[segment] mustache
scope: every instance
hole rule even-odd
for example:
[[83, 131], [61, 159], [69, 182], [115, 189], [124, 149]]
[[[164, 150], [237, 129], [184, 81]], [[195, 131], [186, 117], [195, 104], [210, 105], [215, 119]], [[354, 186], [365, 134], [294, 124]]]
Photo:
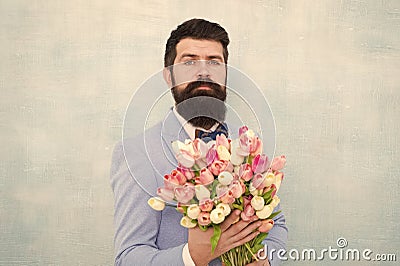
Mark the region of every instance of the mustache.
[[208, 78], [204, 78], [206, 79], [200, 79], [196, 81], [194, 81], [188, 84], [185, 90], [185, 93], [190, 93], [194, 90], [200, 87], [208, 87], [212, 89], [214, 91], [222, 91], [221, 86], [210, 79]]

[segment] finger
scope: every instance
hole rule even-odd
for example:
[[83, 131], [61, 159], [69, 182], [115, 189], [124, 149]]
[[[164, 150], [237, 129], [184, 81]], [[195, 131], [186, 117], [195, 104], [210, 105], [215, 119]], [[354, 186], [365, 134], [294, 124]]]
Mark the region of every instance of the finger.
[[237, 209], [231, 213], [225, 220], [221, 225], [221, 231], [223, 232], [227, 230], [232, 224], [236, 223], [240, 216], [240, 210], [237, 210]]
[[238, 222], [230, 226], [226, 231], [230, 236], [233, 236], [239, 233], [245, 228], [249, 226], [249, 224], [250, 224], [258, 219], [257, 217], [252, 217], [249, 221], [245, 221], [241, 220]]
[[[250, 224], [239, 232], [234, 232], [234, 233], [230, 238], [231, 241], [236, 242], [246, 237], [250, 234], [257, 230], [258, 233], [260, 233], [257, 229], [263, 224], [259, 221]], [[230, 231], [235, 231], [236, 227], [235, 229], [233, 225], [229, 230]], [[230, 233], [232, 232], [228, 232]]]

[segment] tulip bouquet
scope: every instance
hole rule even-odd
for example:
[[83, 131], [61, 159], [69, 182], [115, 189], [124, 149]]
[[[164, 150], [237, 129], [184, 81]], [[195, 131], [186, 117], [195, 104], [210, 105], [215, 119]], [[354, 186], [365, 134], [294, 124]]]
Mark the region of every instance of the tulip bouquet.
[[280, 212], [273, 213], [274, 208], [279, 204], [280, 200], [276, 193], [280, 186], [283, 176], [280, 170], [284, 167], [286, 160], [285, 156], [275, 157], [271, 162], [266, 155], [262, 153], [262, 142], [253, 131], [244, 126], [239, 129], [239, 139], [228, 139], [223, 134], [217, 136], [215, 141], [205, 142], [200, 139], [173, 142], [172, 146], [179, 165], [171, 173], [164, 176], [164, 187], [158, 188], [157, 193], [158, 197], [149, 198], [148, 204], [154, 209], [160, 211], [164, 209], [166, 201], [177, 201], [177, 211], [182, 213], [181, 225], [187, 228], [193, 228], [197, 226], [204, 231], [211, 227], [215, 230], [211, 239], [212, 252], [214, 252], [221, 234], [220, 225], [233, 209], [239, 209], [241, 213], [240, 218], [245, 221], [249, 221], [255, 215], [262, 221], [262, 225], [258, 229], [261, 233], [251, 241], [229, 251], [220, 256], [221, 260], [228, 266], [245, 265], [258, 259], [255, 255], [259, 249], [263, 247], [262, 242], [274, 224], [273, 218]]

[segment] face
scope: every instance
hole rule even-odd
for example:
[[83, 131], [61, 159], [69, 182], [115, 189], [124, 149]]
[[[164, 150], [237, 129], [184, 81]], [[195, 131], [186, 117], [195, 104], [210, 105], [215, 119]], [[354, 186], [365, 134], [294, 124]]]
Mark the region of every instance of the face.
[[[176, 47], [177, 56], [174, 61], [174, 65], [166, 78], [167, 81], [172, 88], [172, 92], [176, 103], [178, 112], [193, 125], [201, 127], [208, 128], [215, 124], [216, 121], [224, 120], [225, 116], [225, 106], [223, 102], [226, 98], [226, 90], [225, 86], [226, 78], [226, 67], [223, 56], [223, 48], [220, 42], [208, 40], [199, 40], [188, 38], [181, 40]], [[206, 97], [197, 97], [200, 96], [209, 96], [220, 101], [208, 101]], [[204, 115], [193, 117], [194, 112], [198, 107], [197, 113]], [[212, 113], [204, 114], [204, 110], [212, 110]], [[189, 99], [192, 101], [185, 106], [184, 102]], [[192, 100], [196, 97], [197, 101]]]

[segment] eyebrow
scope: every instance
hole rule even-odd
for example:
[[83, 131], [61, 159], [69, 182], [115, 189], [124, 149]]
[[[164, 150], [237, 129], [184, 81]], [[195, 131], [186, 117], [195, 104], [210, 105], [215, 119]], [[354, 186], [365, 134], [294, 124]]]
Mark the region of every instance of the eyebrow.
[[[195, 54], [185, 53], [186, 54], [182, 54], [180, 58], [182, 59], [186, 57], [192, 58], [194, 59], [199, 58], [199, 56]], [[222, 62], [224, 61], [223, 57], [222, 57], [219, 55], [211, 55], [207, 56], [208, 61], [209, 60], [212, 59], [218, 59], [222, 61]]]

